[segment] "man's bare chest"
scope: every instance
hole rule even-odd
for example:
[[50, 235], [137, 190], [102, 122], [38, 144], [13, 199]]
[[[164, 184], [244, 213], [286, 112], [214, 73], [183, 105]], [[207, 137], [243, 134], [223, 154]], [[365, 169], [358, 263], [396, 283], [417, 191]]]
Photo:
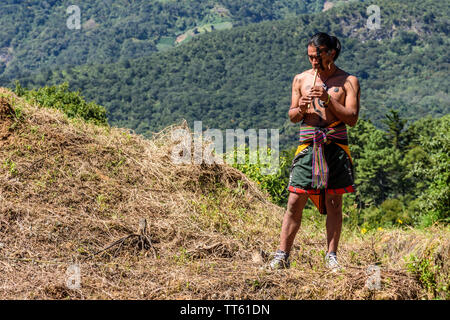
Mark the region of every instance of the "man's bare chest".
[[[344, 83], [346, 82], [340, 81], [330, 81], [325, 83], [319, 79], [317, 79], [315, 85], [318, 86], [323, 86], [326, 91], [331, 95], [331, 97], [338, 101], [339, 103], [344, 104], [345, 100], [346, 93], [344, 87]], [[301, 95], [303, 96], [307, 96], [312, 86], [313, 80], [312, 78], [309, 84], [306, 80], [303, 83], [301, 89]]]
[[[325, 101], [315, 98], [310, 105], [305, 114], [305, 123], [309, 125], [318, 126], [326, 126], [338, 120], [334, 114], [328, 109], [328, 106]], [[323, 86], [327, 93], [338, 102], [344, 106], [346, 94], [344, 87], [345, 81], [345, 77], [335, 77], [335, 78], [323, 81], [319, 78], [316, 79], [316, 86]], [[313, 75], [304, 80], [301, 86], [301, 95], [306, 97], [309, 93], [314, 80]]]

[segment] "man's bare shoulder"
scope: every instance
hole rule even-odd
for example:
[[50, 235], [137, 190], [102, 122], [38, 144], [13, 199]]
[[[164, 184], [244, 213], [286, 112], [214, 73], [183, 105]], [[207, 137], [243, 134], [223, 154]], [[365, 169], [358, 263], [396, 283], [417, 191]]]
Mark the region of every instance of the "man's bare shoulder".
[[351, 82], [353, 83], [358, 82], [358, 78], [355, 76], [341, 69], [340, 69], [336, 72], [335, 76], [337, 77], [344, 78], [345, 80], [345, 82]]
[[342, 84], [343, 91], [347, 94], [352, 93], [356, 95], [358, 95], [360, 91], [360, 86], [358, 78], [355, 76], [346, 72], [345, 73], [339, 82], [343, 83]]
[[351, 83], [354, 84], [359, 84], [359, 81], [357, 77], [353, 75], [348, 75], [347, 79], [346, 80], [346, 81]]
[[310, 70], [303, 71], [303, 72], [296, 75], [295, 74], [294, 81], [296, 82], [300, 82], [309, 77], [314, 75], [314, 70], [312, 69], [308, 69]]
[[359, 81], [357, 77], [353, 75], [349, 74], [348, 73], [345, 79], [344, 87], [351, 87], [356, 92], [359, 88]]
[[348, 87], [355, 87], [359, 86], [359, 81], [357, 77], [339, 68], [338, 69], [335, 73], [331, 78], [330, 80], [337, 86], [345, 88], [344, 89], [344, 90]]

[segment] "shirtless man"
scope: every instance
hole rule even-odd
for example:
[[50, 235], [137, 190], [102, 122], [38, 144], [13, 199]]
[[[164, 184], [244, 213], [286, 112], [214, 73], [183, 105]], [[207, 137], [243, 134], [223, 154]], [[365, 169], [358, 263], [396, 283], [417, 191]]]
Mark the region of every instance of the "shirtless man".
[[[289, 113], [290, 120], [294, 123], [302, 121], [300, 129], [300, 143], [292, 164], [288, 189], [290, 191], [286, 212], [283, 219], [280, 241], [280, 245], [270, 265], [271, 269], [288, 268], [289, 264], [288, 258], [296, 235], [300, 227], [303, 209], [308, 199], [312, 199], [322, 214], [326, 214], [327, 248], [327, 253], [325, 258], [326, 266], [334, 270], [339, 268], [336, 254], [342, 226], [342, 193], [354, 192], [353, 166], [348, 147], [346, 125], [354, 126], [358, 120], [360, 95], [360, 89], [358, 79], [339, 68], [334, 64], [340, 53], [341, 46], [338, 39], [323, 33], [318, 33], [312, 37], [308, 44], [307, 54], [313, 68], [295, 76], [292, 85], [292, 98]], [[319, 71], [313, 88], [315, 70]]]

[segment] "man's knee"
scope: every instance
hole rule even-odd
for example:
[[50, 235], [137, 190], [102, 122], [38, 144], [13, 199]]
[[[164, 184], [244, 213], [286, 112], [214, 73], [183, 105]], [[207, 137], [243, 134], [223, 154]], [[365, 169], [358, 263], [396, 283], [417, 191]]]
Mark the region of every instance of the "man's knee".
[[307, 200], [307, 195], [300, 195], [291, 193], [288, 199], [287, 208], [287, 213], [291, 215], [295, 215], [301, 213], [305, 204]]
[[296, 209], [296, 206], [294, 202], [292, 202], [288, 201], [287, 206], [286, 214], [293, 215], [297, 212], [298, 212], [298, 209]]
[[327, 208], [327, 212], [329, 212], [333, 214], [342, 214], [342, 195], [326, 195], [326, 200], [325, 200]]

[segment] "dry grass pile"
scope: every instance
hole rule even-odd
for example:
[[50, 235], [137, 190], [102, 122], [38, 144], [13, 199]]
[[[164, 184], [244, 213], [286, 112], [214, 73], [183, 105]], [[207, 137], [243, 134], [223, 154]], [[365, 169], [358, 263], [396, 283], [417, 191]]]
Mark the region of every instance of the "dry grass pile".
[[[31, 106], [6, 89], [0, 90], [0, 299], [328, 299], [416, 299], [431, 296], [415, 273], [408, 272], [403, 258], [412, 250], [420, 259], [432, 248], [432, 257], [442, 257], [441, 271], [448, 273], [448, 231], [422, 233], [403, 231], [385, 235], [374, 242], [351, 233], [345, 235], [339, 252], [345, 269], [336, 274], [324, 269], [323, 256], [326, 242], [322, 217], [305, 222], [294, 249], [292, 269], [272, 273], [263, 267], [277, 246], [283, 209], [270, 203], [264, 193], [242, 173], [226, 165], [175, 164], [171, 159], [174, 143], [171, 138], [173, 126], [147, 140], [124, 129], [94, 126], [79, 120], [70, 120], [58, 111]], [[378, 262], [381, 269], [381, 289], [374, 290], [367, 287], [367, 266]], [[73, 283], [74, 275], [70, 271], [74, 264], [78, 267], [80, 278]], [[70, 286], [80, 280], [80, 287]], [[410, 249], [415, 240], [418, 245]]]

